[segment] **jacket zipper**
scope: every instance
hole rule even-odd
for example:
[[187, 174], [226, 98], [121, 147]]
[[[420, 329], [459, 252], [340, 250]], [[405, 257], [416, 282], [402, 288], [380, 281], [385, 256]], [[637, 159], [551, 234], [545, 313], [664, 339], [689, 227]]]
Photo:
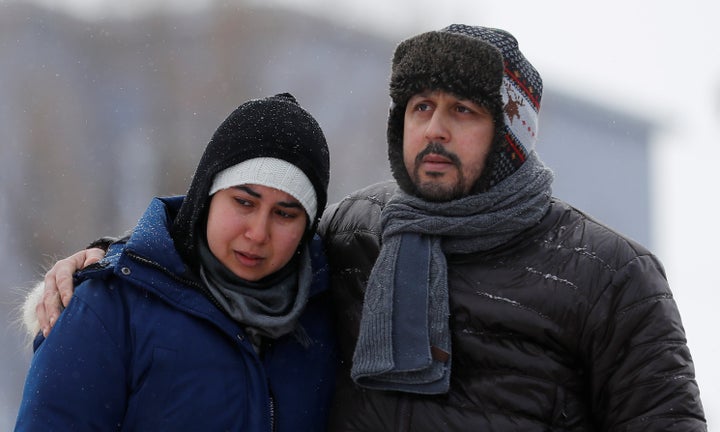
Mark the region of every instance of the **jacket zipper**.
[[224, 310], [221, 305], [204, 285], [193, 280], [179, 277], [162, 266], [153, 261], [146, 259], [131, 252], [127, 252], [127, 255], [135, 261], [149, 266], [169, 276], [173, 279], [181, 283], [191, 286], [195, 288], [213, 303], [218, 309], [222, 311]]
[[272, 432], [276, 432], [275, 417], [275, 401], [272, 395], [270, 395], [269, 398], [269, 402], [270, 424], [270, 429]]
[[398, 402], [397, 411], [397, 415], [395, 431], [399, 432], [410, 432], [411, 421], [412, 415], [412, 407], [409, 399], [405, 396], [401, 396]]

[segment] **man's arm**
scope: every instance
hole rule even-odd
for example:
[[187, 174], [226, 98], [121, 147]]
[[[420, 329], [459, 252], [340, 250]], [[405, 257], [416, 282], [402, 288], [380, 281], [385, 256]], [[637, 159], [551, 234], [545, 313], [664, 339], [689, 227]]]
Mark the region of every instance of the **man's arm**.
[[592, 347], [588, 352], [588, 362], [592, 365], [593, 409], [602, 430], [621, 430], [706, 431], [706, 424], [693, 364], [677, 304], [674, 300], [661, 265], [652, 255], [645, 255], [636, 258], [616, 271], [613, 282], [605, 291], [589, 317], [588, 338]]
[[105, 250], [98, 248], [91, 248], [79, 251], [67, 258], [57, 261], [46, 274], [43, 282], [39, 282], [28, 294], [22, 308], [24, 325], [28, 334], [33, 338], [40, 330], [46, 338], [64, 308], [69, 302], [74, 292], [73, 279], [73, 274], [77, 271], [104, 258]]

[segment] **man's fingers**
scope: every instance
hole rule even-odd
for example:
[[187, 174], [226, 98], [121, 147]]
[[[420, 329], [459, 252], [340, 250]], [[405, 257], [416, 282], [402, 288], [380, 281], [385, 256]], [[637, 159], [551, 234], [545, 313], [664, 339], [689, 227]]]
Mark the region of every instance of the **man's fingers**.
[[73, 294], [74, 289], [73, 278], [73, 274], [77, 271], [85, 267], [98, 261], [104, 257], [105, 252], [102, 249], [94, 248], [79, 251], [69, 257], [62, 260], [58, 261], [48, 273], [48, 276], [54, 278], [53, 284], [56, 286], [63, 306], [67, 306]]
[[96, 263], [104, 257], [106, 253], [103, 249], [97, 248], [85, 249], [86, 255], [83, 264], [83, 268], [89, 265]]
[[60, 267], [55, 276], [55, 281], [57, 288], [57, 297], [62, 303], [62, 307], [66, 307], [69, 303], [72, 297], [74, 289], [73, 279], [74, 267]]
[[46, 275], [44, 290], [41, 301], [36, 307], [36, 312], [40, 328], [45, 336], [49, 335], [50, 330], [57, 320], [62, 310], [62, 306], [59, 294], [55, 285], [51, 280], [49, 281]]
[[76, 271], [96, 262], [103, 258], [106, 252], [101, 249], [96, 248], [79, 251], [67, 258], [58, 261], [53, 266], [46, 274], [44, 280], [45, 286], [41, 302], [36, 307], [36, 312], [39, 324], [46, 337], [50, 330], [57, 320], [63, 308], [68, 305], [72, 297], [74, 289], [73, 279], [73, 275]]

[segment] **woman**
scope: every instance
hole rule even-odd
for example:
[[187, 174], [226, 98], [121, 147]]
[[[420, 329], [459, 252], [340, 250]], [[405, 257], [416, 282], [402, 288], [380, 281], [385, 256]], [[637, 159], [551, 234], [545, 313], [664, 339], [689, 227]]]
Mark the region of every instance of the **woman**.
[[327, 201], [329, 174], [328, 146], [317, 122], [287, 93], [242, 104], [220, 125], [205, 150], [186, 196], [154, 199], [125, 243], [112, 244], [105, 259], [78, 274], [76, 293], [49, 336], [34, 353], [15, 430], [157, 430], [324, 431], [328, 405], [334, 384], [335, 344], [328, 304], [326, 265], [319, 238], [313, 234]]

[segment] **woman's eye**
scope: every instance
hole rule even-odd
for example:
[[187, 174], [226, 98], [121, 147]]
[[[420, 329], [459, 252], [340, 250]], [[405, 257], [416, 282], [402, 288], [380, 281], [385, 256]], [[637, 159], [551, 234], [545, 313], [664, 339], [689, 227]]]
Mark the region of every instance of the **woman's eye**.
[[276, 213], [278, 215], [282, 218], [287, 219], [293, 219], [298, 216], [296, 214], [287, 212], [283, 210], [277, 210]]

